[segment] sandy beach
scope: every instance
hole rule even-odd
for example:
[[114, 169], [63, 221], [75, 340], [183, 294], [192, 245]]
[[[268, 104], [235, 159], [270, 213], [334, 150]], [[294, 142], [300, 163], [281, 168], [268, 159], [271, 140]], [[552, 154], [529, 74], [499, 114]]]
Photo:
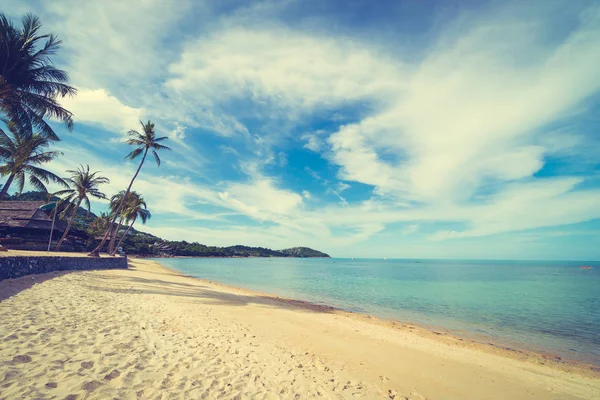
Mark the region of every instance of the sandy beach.
[[318, 398], [331, 399], [594, 399], [600, 392], [600, 374], [593, 369], [463, 341], [404, 324], [385, 322], [376, 319], [230, 287], [180, 275], [152, 261], [133, 259], [129, 269], [59, 273], [24, 277], [0, 282], [0, 399], [35, 398], [60, 399], [165, 399], [169, 398], [278, 399]]

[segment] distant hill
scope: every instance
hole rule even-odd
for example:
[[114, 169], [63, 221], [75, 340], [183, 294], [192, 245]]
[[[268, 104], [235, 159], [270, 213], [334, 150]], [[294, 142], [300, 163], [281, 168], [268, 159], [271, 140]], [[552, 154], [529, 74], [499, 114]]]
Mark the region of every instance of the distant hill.
[[309, 258], [331, 258], [328, 254], [309, 248], [305, 247], [296, 247], [292, 248], [280, 250], [280, 252], [286, 254], [290, 257]]
[[[297, 247], [280, 250], [272, 250], [267, 248], [238, 245], [225, 247], [209, 246], [195, 242], [164, 240], [156, 236], [132, 228], [122, 244], [124, 251], [129, 254], [136, 254], [150, 257], [157, 256], [222, 257], [262, 257], [329, 258], [330, 256], [322, 252], [305, 247]], [[97, 245], [97, 241], [89, 231], [89, 225], [99, 217], [93, 213], [88, 214], [86, 210], [80, 207], [74, 221], [73, 228], [90, 233], [90, 238], [86, 249], [76, 249], [80, 251], [91, 250]], [[7, 196], [5, 200], [16, 201], [54, 201], [59, 198], [48, 199], [48, 194], [41, 192], [26, 192], [19, 196]], [[125, 227], [119, 232], [123, 234]]]

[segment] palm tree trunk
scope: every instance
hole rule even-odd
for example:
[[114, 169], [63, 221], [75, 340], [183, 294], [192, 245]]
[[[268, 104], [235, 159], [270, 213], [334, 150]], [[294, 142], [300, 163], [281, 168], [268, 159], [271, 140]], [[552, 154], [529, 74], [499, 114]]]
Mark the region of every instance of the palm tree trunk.
[[16, 174], [12, 173], [11, 174], [6, 182], [3, 187], [1, 192], [0, 193], [0, 201], [3, 200], [7, 193], [9, 188], [11, 185], [14, 179], [15, 175]]
[[66, 238], [70, 229], [75, 216], [78, 209], [83, 199], [80, 198], [72, 213], [70, 218], [66, 229], [58, 243], [55, 249], [55, 251], [59, 251], [61, 246], [63, 242]]
[[129, 226], [119, 241], [115, 248], [118, 249], [125, 238], [130, 230], [133, 226], [136, 220], [135, 216], [134, 218]]
[[108, 252], [112, 255], [113, 251], [116, 239], [118, 235], [118, 233], [122, 225], [123, 219], [123, 217], [122, 216], [119, 220], [119, 221], [118, 225], [114, 234], [111, 234], [111, 238], [109, 244]]
[[94, 257], [98, 257], [101, 249], [104, 245], [110, 234], [117, 217], [121, 210], [126, 198], [130, 192], [131, 188], [141, 169], [143, 165], [148, 152], [148, 148], [146, 148], [142, 159], [139, 166], [128, 187], [125, 194], [122, 199], [117, 209], [115, 210], [115, 214], [107, 231], [105, 235], [100, 243], [88, 256]]

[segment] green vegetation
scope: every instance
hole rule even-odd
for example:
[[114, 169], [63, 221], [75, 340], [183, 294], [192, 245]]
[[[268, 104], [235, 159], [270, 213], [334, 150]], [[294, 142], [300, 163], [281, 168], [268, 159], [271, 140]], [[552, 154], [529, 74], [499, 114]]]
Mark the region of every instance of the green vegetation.
[[[128, 194], [121, 212], [121, 216], [119, 220], [119, 224], [109, 246], [109, 252], [112, 253], [121, 246], [123, 240], [126, 238], [134, 224], [138, 218], [145, 224], [147, 220], [151, 218], [151, 214], [147, 207], [145, 200], [139, 194], [133, 191]], [[114, 242], [117, 238], [120, 227], [124, 221], [128, 226], [115, 248]], [[124, 196], [124, 192], [121, 192], [111, 200], [111, 207], [120, 202], [119, 195]]]
[[0, 89], [0, 114], [3, 119], [13, 121], [25, 130], [30, 132], [36, 130], [50, 140], [58, 140], [57, 136], [45, 118], [64, 122], [69, 129], [73, 127], [72, 113], [61, 106], [59, 99], [68, 96], [76, 95], [76, 90], [68, 84], [68, 77], [67, 73], [54, 67], [51, 58], [59, 49], [61, 42], [54, 34], [39, 34], [42, 24], [38, 17], [28, 13], [22, 18], [20, 27], [15, 25], [6, 17], [4, 13], [0, 13]]
[[[161, 137], [157, 138], [155, 135], [155, 124], [150, 121], [146, 123], [141, 122], [143, 133], [133, 130], [128, 131], [129, 138], [126, 144], [137, 147], [124, 158], [133, 160], [142, 155], [142, 158], [136, 172], [130, 182], [119, 204], [113, 212], [113, 217], [110, 226], [102, 240], [98, 245], [90, 254], [90, 256], [98, 256], [99, 252], [108, 238], [112, 235], [116, 236], [118, 233], [118, 229], [113, 232], [112, 228], [116, 220], [119, 216], [126, 199], [144, 163], [149, 151], [151, 152], [157, 165], [160, 166], [161, 162], [160, 158], [157, 152], [161, 150], [171, 150], [170, 148], [159, 143], [169, 138]], [[110, 249], [110, 254], [115, 255], [115, 249]]]
[[63, 179], [53, 173], [42, 168], [41, 166], [55, 159], [61, 153], [54, 151], [45, 151], [51, 141], [46, 137], [40, 134], [35, 134], [13, 121], [4, 121], [8, 128], [8, 133], [0, 128], [0, 159], [4, 160], [0, 168], [0, 176], [8, 176], [7, 180], [4, 184], [0, 193], [0, 202], [5, 196], [14, 181], [17, 185], [18, 193], [22, 193], [26, 176], [29, 176], [29, 183], [38, 190], [47, 191], [46, 186], [51, 181], [66, 187], [66, 184]]
[[281, 250], [282, 253], [286, 254], [291, 257], [309, 258], [318, 257], [329, 257], [329, 255], [313, 249], [305, 247], [295, 247], [292, 248]]
[[[195, 242], [164, 240], [151, 234], [139, 231], [132, 227], [135, 222], [133, 214], [129, 214], [135, 212], [145, 214], [147, 211], [138, 198], [128, 213], [131, 223], [116, 248], [121, 247], [126, 253], [150, 257], [173, 256], [204, 257], [298, 257], [303, 258], [322, 257], [329, 258], [328, 254], [305, 247], [297, 247], [281, 250], [273, 250], [266, 248], [244, 246], [240, 245], [225, 247], [209, 246]], [[78, 250], [84, 251], [92, 249], [99, 242], [96, 238], [107, 230], [111, 217], [103, 212], [99, 217], [83, 208], [79, 207], [72, 226], [79, 230], [85, 231], [90, 235], [87, 248]], [[41, 192], [26, 192], [19, 196], [8, 196], [6, 200], [17, 201], [48, 201], [48, 194]], [[59, 198], [55, 197], [49, 200], [54, 201]], [[136, 218], [143, 220], [141, 214]]]
[[62, 215], [65, 216], [72, 208], [72, 212], [67, 227], [54, 250], [59, 251], [62, 244], [67, 237], [76, 214], [82, 203], [86, 206], [89, 215], [91, 211], [91, 207], [88, 195], [98, 199], [107, 199], [106, 195], [98, 190], [98, 186], [109, 183], [109, 178], [98, 176], [98, 172], [91, 173], [89, 165], [85, 167], [81, 166], [76, 170], [67, 170], [71, 175], [67, 180], [69, 188], [55, 193], [54, 196], [66, 196], [62, 201], [67, 202], [69, 205], [63, 210]]

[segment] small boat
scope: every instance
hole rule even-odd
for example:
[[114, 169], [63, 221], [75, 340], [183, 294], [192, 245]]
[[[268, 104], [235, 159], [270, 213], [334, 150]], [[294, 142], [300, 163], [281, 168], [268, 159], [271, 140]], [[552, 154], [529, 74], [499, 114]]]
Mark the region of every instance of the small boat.
[[580, 269], [586, 269], [591, 270], [594, 268], [591, 266], [580, 266]]

